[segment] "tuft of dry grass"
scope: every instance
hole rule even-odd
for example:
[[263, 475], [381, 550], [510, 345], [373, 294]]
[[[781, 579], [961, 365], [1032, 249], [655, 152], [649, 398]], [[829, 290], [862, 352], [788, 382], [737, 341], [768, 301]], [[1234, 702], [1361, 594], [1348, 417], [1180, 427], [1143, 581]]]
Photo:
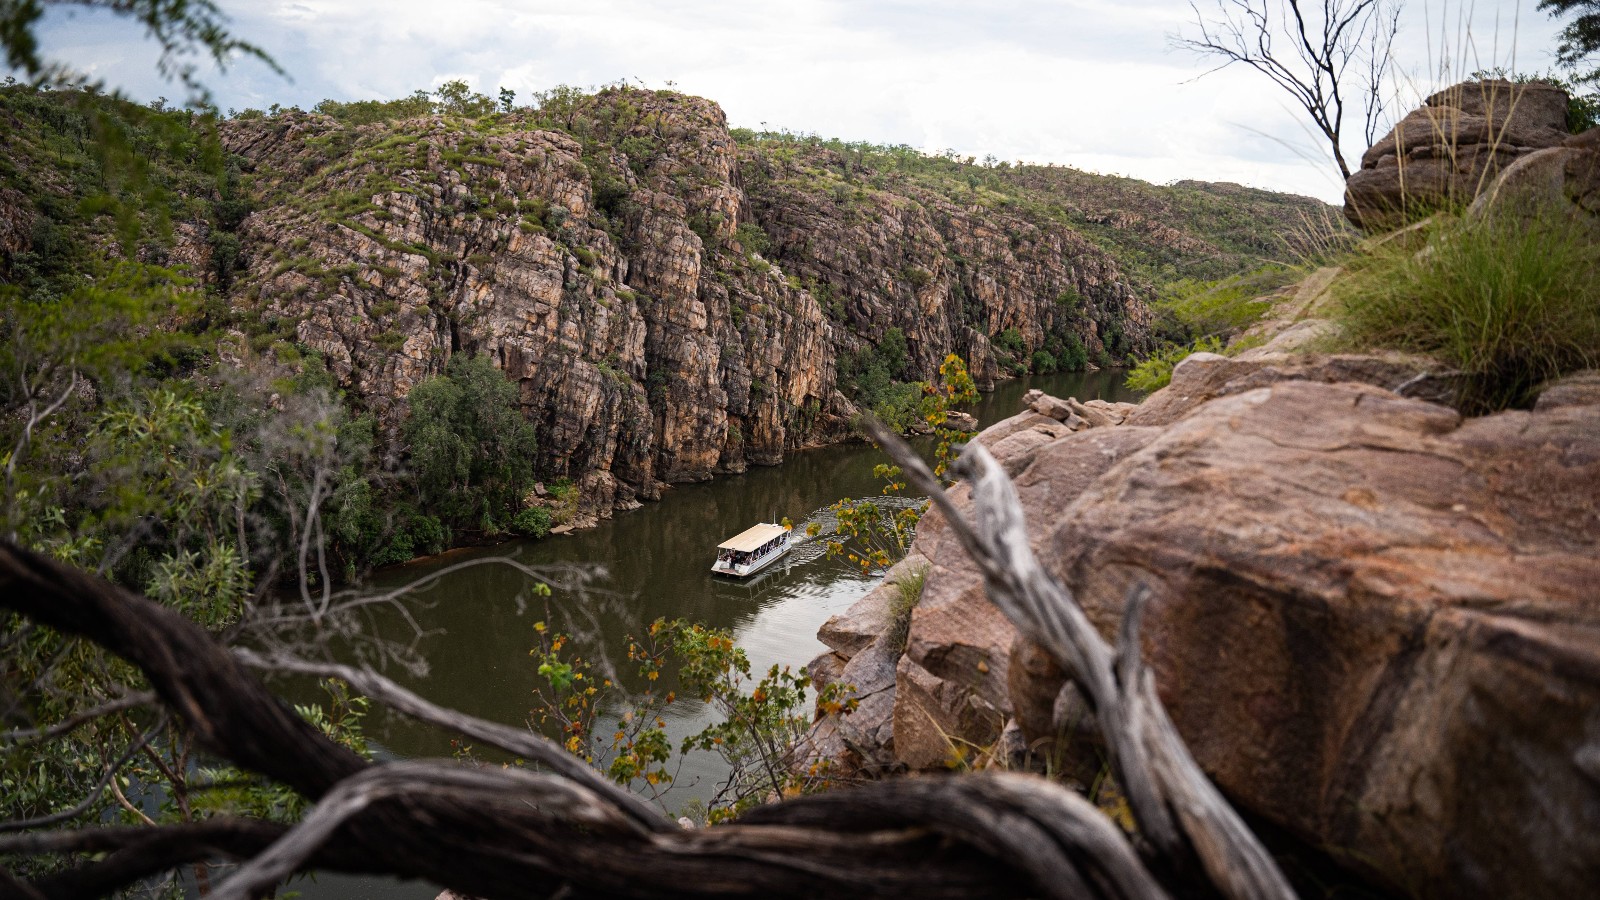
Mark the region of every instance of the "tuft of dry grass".
[[1440, 216], [1428, 230], [1420, 252], [1399, 243], [1372, 248], [1367, 256], [1353, 259], [1334, 308], [1347, 345], [1355, 349], [1387, 348], [1430, 355], [1464, 373], [1459, 407], [1474, 414], [1528, 404], [1540, 383], [1573, 371], [1600, 365], [1600, 250], [1591, 231], [1564, 214], [1508, 207], [1484, 217]]

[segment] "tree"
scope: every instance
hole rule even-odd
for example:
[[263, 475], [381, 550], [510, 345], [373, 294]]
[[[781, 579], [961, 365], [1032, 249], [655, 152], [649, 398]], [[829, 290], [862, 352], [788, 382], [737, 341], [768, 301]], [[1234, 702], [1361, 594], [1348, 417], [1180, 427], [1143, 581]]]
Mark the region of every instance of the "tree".
[[1556, 18], [1577, 12], [1576, 17], [1564, 27], [1560, 33], [1561, 43], [1558, 49], [1558, 59], [1562, 65], [1574, 71], [1574, 80], [1580, 83], [1600, 83], [1600, 64], [1587, 72], [1580, 71], [1586, 59], [1600, 51], [1600, 0], [1542, 0], [1537, 7]]
[[435, 93], [436, 98], [435, 111], [441, 114], [477, 118], [491, 114], [496, 111], [496, 101], [485, 95], [472, 91], [466, 80], [456, 79], [443, 83]]
[[484, 357], [452, 356], [444, 375], [418, 383], [407, 398], [411, 413], [404, 430], [420, 508], [443, 518], [447, 523], [496, 531], [515, 515], [525, 491], [532, 484], [535, 449], [533, 429], [521, 412], [517, 385], [509, 380]]
[[283, 71], [261, 48], [233, 36], [227, 29], [227, 18], [211, 0], [10, 0], [0, 5], [0, 47], [4, 48], [7, 65], [22, 72], [37, 85], [68, 86], [101, 86], [99, 82], [65, 62], [42, 57], [35, 32], [47, 9], [73, 7], [110, 11], [120, 17], [138, 22], [160, 49], [157, 70], [167, 80], [177, 80], [190, 91], [192, 104], [210, 107], [210, 94], [199, 77], [200, 60], [207, 57], [221, 70], [241, 56], [257, 59], [281, 75]]
[[1399, 5], [1382, 0], [1321, 0], [1320, 7], [1307, 0], [1215, 0], [1216, 10], [1209, 18], [1192, 2], [1198, 37], [1172, 36], [1176, 46], [1223, 60], [1213, 72], [1238, 62], [1256, 70], [1294, 98], [1326, 141], [1343, 180], [1352, 174], [1343, 152], [1347, 112], [1356, 108], [1363, 114], [1363, 135], [1368, 146], [1376, 141], [1386, 108], [1384, 82], [1391, 64], [1389, 49], [1398, 26]]

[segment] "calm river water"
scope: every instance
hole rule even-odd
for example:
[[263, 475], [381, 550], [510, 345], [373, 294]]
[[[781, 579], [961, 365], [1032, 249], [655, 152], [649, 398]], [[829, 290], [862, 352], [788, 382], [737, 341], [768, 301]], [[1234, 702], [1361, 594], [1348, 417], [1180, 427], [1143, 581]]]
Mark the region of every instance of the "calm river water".
[[[505, 565], [479, 565], [448, 574], [416, 589], [406, 608], [426, 634], [416, 647], [429, 662], [429, 674], [415, 678], [393, 669], [387, 674], [433, 701], [494, 722], [526, 724], [540, 679], [528, 651], [538, 643], [535, 621], [574, 635], [572, 651], [588, 659], [613, 661], [621, 684], [640, 687], [626, 658], [627, 640], [657, 618], [683, 618], [732, 631], [758, 673], [773, 664], [801, 667], [825, 649], [815, 636], [825, 619], [846, 609], [876, 583], [843, 560], [826, 558], [821, 542], [803, 543], [750, 584], [710, 576], [716, 543], [756, 523], [790, 517], [800, 535], [806, 523], [840, 498], [876, 496], [882, 484], [871, 472], [884, 457], [870, 445], [856, 443], [790, 454], [783, 464], [699, 484], [674, 486], [660, 500], [579, 533], [456, 553], [378, 573], [372, 587], [393, 588], [467, 560], [505, 556], [534, 567], [582, 565], [603, 567], [605, 573], [583, 597], [559, 591], [547, 599], [533, 595], [528, 577]], [[1003, 383], [971, 409], [984, 427], [1019, 411], [1023, 393], [1034, 386], [1059, 396], [1136, 401], [1137, 395], [1122, 386], [1123, 371], [1026, 377]], [[375, 709], [365, 727], [381, 756], [437, 757], [451, 754], [450, 736]], [[439, 889], [423, 883], [324, 875], [290, 885], [308, 900], [351, 898], [406, 900], [435, 897]], [[667, 803], [675, 809], [711, 793], [721, 773], [710, 754], [696, 754], [686, 761]], [[680, 701], [667, 708], [673, 744], [709, 723], [711, 714], [698, 703]], [[392, 634], [410, 634], [397, 614], [378, 626]]]

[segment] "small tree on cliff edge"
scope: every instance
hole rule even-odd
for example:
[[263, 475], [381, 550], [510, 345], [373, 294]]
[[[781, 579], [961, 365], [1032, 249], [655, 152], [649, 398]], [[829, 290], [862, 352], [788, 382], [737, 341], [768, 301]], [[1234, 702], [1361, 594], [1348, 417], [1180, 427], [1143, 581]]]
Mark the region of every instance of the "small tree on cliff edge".
[[[1391, 60], [1388, 52], [1398, 25], [1399, 4], [1385, 0], [1321, 0], [1320, 6], [1304, 0], [1215, 0], [1215, 9], [1208, 15], [1192, 2], [1196, 36], [1172, 35], [1173, 45], [1223, 60], [1213, 71], [1241, 62], [1266, 76], [1295, 99], [1327, 142], [1342, 179], [1352, 174], [1342, 149], [1348, 108], [1360, 109], [1364, 120], [1363, 134], [1368, 146], [1374, 142], [1385, 114], [1384, 85]], [[1545, 0], [1549, 2], [1571, 2], [1575, 0]]]

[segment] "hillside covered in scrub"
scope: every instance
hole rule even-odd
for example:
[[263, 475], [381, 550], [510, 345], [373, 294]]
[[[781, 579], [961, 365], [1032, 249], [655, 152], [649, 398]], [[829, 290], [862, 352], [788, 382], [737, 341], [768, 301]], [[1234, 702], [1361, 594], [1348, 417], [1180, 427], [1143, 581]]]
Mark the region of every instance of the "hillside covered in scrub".
[[[453, 531], [505, 529], [535, 480], [561, 485], [564, 508], [600, 515], [658, 496], [662, 485], [779, 462], [788, 450], [845, 439], [860, 409], [909, 424], [920, 389], [949, 352], [964, 357], [981, 388], [1014, 373], [1125, 364], [1156, 346], [1158, 325], [1149, 305], [1166, 283], [1229, 276], [1288, 259], [1331, 229], [1329, 208], [1314, 200], [1192, 181], [1165, 187], [1055, 167], [1021, 166], [792, 135], [731, 130], [715, 102], [673, 93], [612, 87], [591, 95], [562, 88], [515, 108], [449, 85], [433, 96], [237, 114], [213, 127], [185, 112], [141, 109], [85, 95], [11, 87], [0, 93], [5, 119], [0, 221], [4, 274], [23, 302], [70, 293], [108, 275], [149, 280], [154, 265], [178, 300], [148, 326], [184, 345], [152, 362], [166, 379], [212, 379], [216, 364], [262, 374], [275, 397], [313, 389], [337, 392], [360, 448], [350, 472], [400, 472], [372, 490], [395, 496], [415, 550], [444, 546]], [[412, 389], [449, 373], [451, 359], [482, 359], [514, 383], [515, 403], [533, 431], [490, 454], [513, 485], [451, 462], [442, 481], [455, 493], [495, 495], [440, 517], [415, 484], [418, 434], [406, 431]], [[438, 434], [472, 434], [487, 426], [462, 419]]]

